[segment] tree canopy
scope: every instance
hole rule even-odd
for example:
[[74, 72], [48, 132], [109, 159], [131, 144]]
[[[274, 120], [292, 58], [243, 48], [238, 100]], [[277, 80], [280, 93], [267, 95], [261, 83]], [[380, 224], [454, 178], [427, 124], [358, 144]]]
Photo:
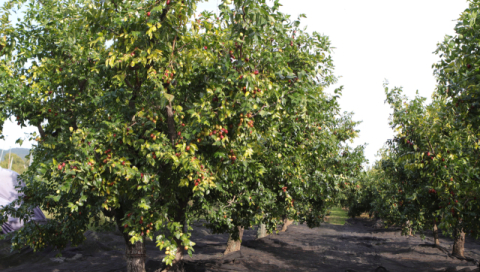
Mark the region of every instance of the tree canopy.
[[[144, 239], [154, 239], [160, 249], [166, 251], [165, 263], [173, 269], [179, 269], [184, 252], [192, 253], [194, 244], [190, 239], [189, 223], [199, 214], [205, 214], [212, 225], [220, 226], [219, 231], [229, 231], [238, 226], [247, 227], [259, 222], [274, 222], [278, 216], [286, 213], [315, 227], [321, 221], [324, 202], [332, 202], [345, 180], [357, 175], [364, 160], [362, 148], [353, 149], [344, 143], [357, 135], [351, 114], [340, 114], [337, 100], [342, 92], [340, 88], [330, 95], [323, 90], [335, 82], [329, 37], [299, 29], [300, 21], [279, 12], [279, 0], [269, 4], [264, 0], [224, 1], [219, 7], [220, 13], [196, 12], [197, 0], [140, 0], [124, 1], [48, 0], [42, 1], [12, 0], [4, 3], [0, 36], [2, 47], [0, 96], [2, 100], [1, 122], [13, 115], [21, 126], [29, 124], [37, 127], [40, 133], [32, 135], [39, 143], [33, 150], [34, 163], [25, 176], [24, 202], [17, 211], [11, 206], [4, 209], [8, 214], [27, 219], [29, 209], [39, 205], [55, 217], [44, 226], [29, 224], [13, 236], [14, 249], [27, 245], [37, 250], [51, 244], [61, 248], [69, 243], [78, 244], [85, 239], [83, 233], [91, 219], [102, 213], [113, 218], [125, 238], [128, 271], [143, 270]], [[15, 26], [9, 25], [9, 17], [16, 7], [26, 7], [25, 17]]]

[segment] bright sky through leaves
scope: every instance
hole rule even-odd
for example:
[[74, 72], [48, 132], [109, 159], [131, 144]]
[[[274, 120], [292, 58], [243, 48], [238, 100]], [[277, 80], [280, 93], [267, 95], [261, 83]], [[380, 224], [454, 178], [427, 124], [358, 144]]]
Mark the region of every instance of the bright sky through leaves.
[[[335, 74], [340, 77], [337, 86], [344, 85], [344, 90], [341, 105], [343, 110], [355, 112], [354, 120], [362, 120], [360, 136], [354, 144], [368, 143], [365, 154], [371, 163], [376, 159], [375, 154], [393, 134], [388, 125], [388, 118], [391, 111], [388, 105], [384, 104], [386, 98], [382, 84], [387, 80], [391, 87], [403, 85], [406, 96], [413, 97], [417, 89], [422, 96], [430, 97], [436, 84], [431, 65], [439, 59], [432, 53], [436, 48], [437, 43], [443, 40], [445, 35], [454, 33], [455, 20], [467, 6], [467, 2], [462, 0], [431, 0], [415, 1], [411, 0], [399, 1], [371, 0], [367, 1], [349, 0], [282, 0], [283, 12], [291, 14], [293, 19], [303, 12], [308, 16], [302, 20], [303, 26], [307, 26], [310, 32], [316, 31], [328, 35], [335, 49], [333, 57], [336, 68]], [[0, 141], [0, 150], [19, 146], [14, 142], [26, 132], [36, 131], [36, 128], [21, 128], [12, 122], [6, 122], [4, 127], [5, 141]], [[211, 0], [199, 6], [201, 9], [216, 10], [221, 1]], [[22, 147], [30, 148], [33, 142], [25, 141]]]

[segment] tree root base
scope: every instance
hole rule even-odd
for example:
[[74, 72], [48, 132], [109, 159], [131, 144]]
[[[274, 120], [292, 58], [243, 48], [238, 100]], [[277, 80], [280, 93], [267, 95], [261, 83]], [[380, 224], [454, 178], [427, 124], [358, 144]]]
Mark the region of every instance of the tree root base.
[[419, 246], [431, 247], [436, 248], [448, 255], [449, 257], [454, 258], [461, 260], [466, 260], [464, 261], [472, 262], [476, 265], [480, 267], [480, 263], [478, 260], [471, 258], [467, 257], [457, 256], [452, 254], [444, 247], [440, 245], [430, 244], [424, 244]]

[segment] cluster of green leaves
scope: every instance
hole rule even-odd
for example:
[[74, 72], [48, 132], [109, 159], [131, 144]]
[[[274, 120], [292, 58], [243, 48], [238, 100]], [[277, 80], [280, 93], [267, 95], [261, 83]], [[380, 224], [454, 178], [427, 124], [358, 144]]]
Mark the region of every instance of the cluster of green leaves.
[[[156, 239], [158, 247], [166, 250], [165, 262], [171, 265], [186, 249], [191, 255], [193, 243], [190, 239], [189, 222], [203, 215], [219, 232], [230, 231], [236, 226], [248, 226], [265, 221], [272, 229], [278, 217], [285, 214], [313, 226], [318, 225], [325, 210], [325, 202], [333, 202], [351, 178], [359, 174], [363, 160], [363, 147], [352, 149], [344, 142], [357, 136], [351, 114], [339, 115], [338, 96], [327, 96], [322, 90], [335, 81], [328, 37], [315, 33], [311, 35], [297, 28], [300, 23], [279, 12], [279, 1], [268, 6], [265, 0], [235, 0], [233, 5], [221, 4], [219, 14], [205, 12], [197, 16], [195, 12], [198, 0], [175, 1], [119, 0], [95, 2], [83, 0], [43, 1], [11, 0], [3, 6], [1, 35], [7, 45], [2, 52], [5, 73], [1, 74], [2, 115], [15, 117], [21, 125], [38, 126], [39, 135], [31, 135], [39, 141], [33, 152], [35, 162], [23, 178], [27, 184], [21, 209], [5, 208], [6, 213], [28, 220], [29, 208], [40, 206], [55, 217], [45, 225], [29, 224], [13, 236], [14, 249], [27, 245], [39, 250], [50, 244], [63, 248], [70, 242], [77, 244], [84, 240], [83, 233], [93, 218], [102, 213], [113, 218], [128, 243], [142, 242], [146, 237]], [[14, 6], [27, 8], [24, 18], [14, 28], [7, 23]], [[0, 222], [7, 217], [0, 214]], [[154, 237], [157, 230], [163, 234]]]

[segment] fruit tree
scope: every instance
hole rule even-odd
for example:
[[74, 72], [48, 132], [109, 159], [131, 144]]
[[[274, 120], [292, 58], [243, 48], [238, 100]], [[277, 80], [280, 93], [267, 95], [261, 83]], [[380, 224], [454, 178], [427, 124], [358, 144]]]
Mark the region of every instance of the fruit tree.
[[[279, 1], [267, 6], [265, 0], [224, 1], [219, 7], [219, 14], [195, 12], [198, 0], [141, 0], [123, 1], [47, 0], [43, 1], [11, 0], [3, 5], [1, 34], [2, 60], [0, 95], [3, 100], [0, 122], [13, 116], [21, 126], [32, 125], [38, 127], [38, 134], [31, 136], [39, 142], [33, 150], [34, 162], [24, 178], [26, 184], [22, 206], [16, 211], [11, 205], [5, 209], [6, 213], [27, 219], [31, 207], [41, 206], [55, 217], [45, 225], [26, 224], [25, 228], [13, 235], [13, 246], [17, 249], [27, 245], [39, 251], [49, 244], [62, 248], [68, 243], [79, 244], [85, 239], [83, 233], [90, 222], [102, 213], [112, 218], [125, 239], [128, 271], [144, 271], [145, 239], [153, 239], [166, 254], [164, 261], [171, 270], [180, 270], [184, 252], [192, 253], [194, 244], [190, 239], [189, 222], [200, 210], [215, 213], [221, 194], [234, 195], [241, 186], [240, 173], [257, 169], [269, 169], [255, 161], [263, 143], [276, 142], [279, 118], [296, 115], [312, 129], [320, 125], [317, 118], [310, 120], [301, 102], [318, 96], [326, 82], [332, 81], [332, 66], [328, 50], [328, 39], [318, 34], [294, 36], [300, 21], [293, 21], [278, 11]], [[22, 6], [26, 9], [24, 17], [15, 27], [9, 24], [11, 13]], [[352, 126], [344, 126], [333, 134], [340, 138], [355, 134]], [[255, 187], [245, 186], [244, 196], [253, 196]], [[226, 222], [223, 216], [211, 216], [210, 222]], [[314, 109], [322, 111], [325, 104], [335, 100], [326, 99]]]

